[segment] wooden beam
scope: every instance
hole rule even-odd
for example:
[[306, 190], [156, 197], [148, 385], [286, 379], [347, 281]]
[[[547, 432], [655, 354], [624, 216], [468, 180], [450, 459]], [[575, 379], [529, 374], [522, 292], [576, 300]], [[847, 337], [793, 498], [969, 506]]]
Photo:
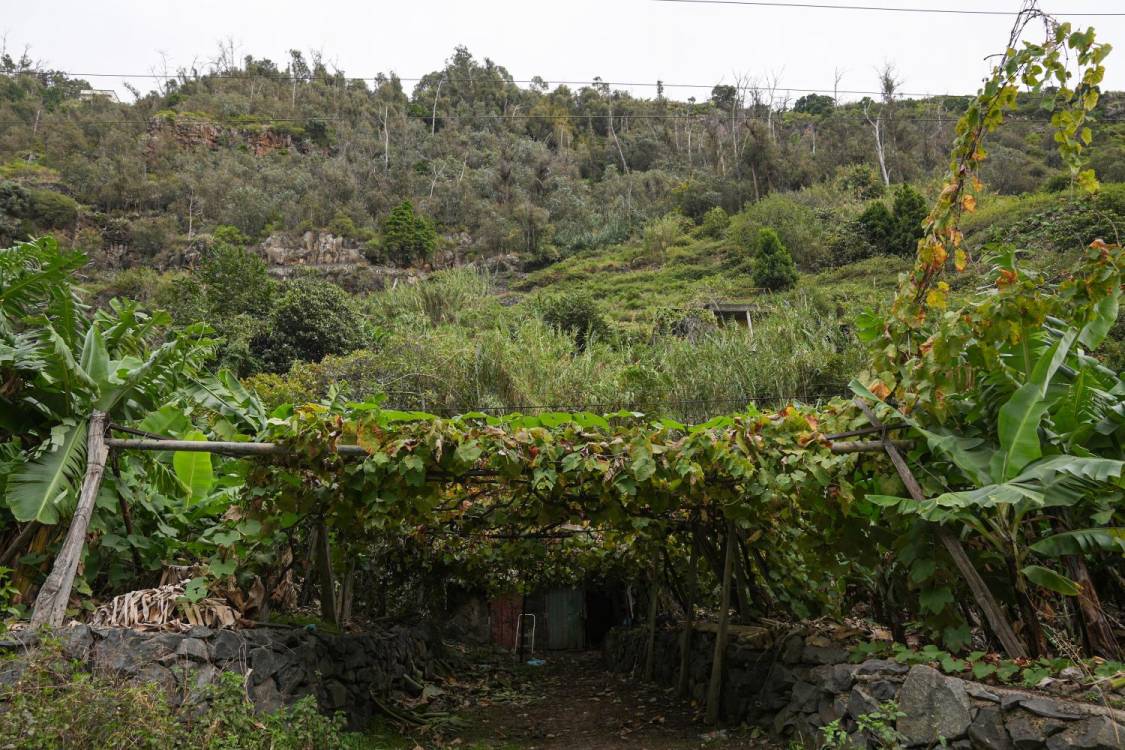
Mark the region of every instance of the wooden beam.
[[[834, 454], [846, 454], [866, 452], [881, 452], [885, 450], [885, 442], [881, 440], [879, 441], [837, 441], [832, 443], [830, 451]], [[914, 445], [913, 441], [905, 440], [895, 440], [891, 441], [885, 441], [899, 450], [908, 450], [912, 449]]]
[[705, 718], [706, 724], [716, 724], [719, 718], [722, 682], [726, 651], [727, 634], [729, 625], [729, 615], [735, 543], [734, 523], [728, 520], [726, 531], [725, 554], [724, 559], [718, 629], [717, 631], [710, 678], [707, 694]]
[[[128, 450], [222, 453], [232, 455], [276, 455], [288, 453], [290, 449], [283, 445], [272, 443], [173, 440], [141, 439], [123, 439], [111, 438], [104, 441], [109, 448]], [[369, 452], [360, 446], [346, 445], [339, 445], [334, 450], [341, 455], [352, 456], [366, 456]]]
[[58, 627], [62, 625], [77, 569], [81, 558], [87, 532], [98, 491], [104, 474], [108, 453], [105, 437], [107, 418], [104, 412], [94, 412], [87, 423], [87, 466], [77, 505], [65, 540], [56, 558], [50, 574], [38, 592], [30, 620], [32, 626]]
[[[938, 537], [969, 587], [977, 604], [1008, 655], [1013, 658], [1026, 658], [1028, 653], [1024, 643], [1020, 641], [1006, 615], [967, 555], [958, 537], [942, 524], [933, 524]], [[893, 441], [884, 439], [884, 447], [911, 497], [918, 502], [925, 500], [925, 494]], [[871, 408], [857, 397], [854, 401], [874, 427], [883, 426]]]

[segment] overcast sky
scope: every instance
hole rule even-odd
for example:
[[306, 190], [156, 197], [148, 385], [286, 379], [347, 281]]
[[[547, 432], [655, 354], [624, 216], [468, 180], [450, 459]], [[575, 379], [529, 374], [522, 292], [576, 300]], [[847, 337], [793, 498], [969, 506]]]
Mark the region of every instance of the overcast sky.
[[[840, 89], [875, 89], [877, 68], [887, 61], [896, 64], [904, 92], [928, 94], [972, 92], [988, 70], [983, 57], [1003, 49], [1011, 21], [1010, 17], [679, 4], [636, 0], [461, 0], [267, 0], [193, 0], [187, 3], [164, 0], [0, 0], [0, 32], [5, 32], [9, 52], [29, 46], [32, 57], [55, 68], [78, 73], [109, 73], [115, 76], [89, 79], [96, 87], [115, 88], [126, 98], [120, 74], [163, 72], [162, 55], [171, 69], [214, 59], [220, 39], [232, 38], [239, 54], [270, 58], [283, 66], [289, 49], [317, 50], [349, 76], [368, 77], [391, 70], [408, 79], [439, 68], [457, 44], [465, 44], [478, 59], [488, 56], [520, 80], [540, 75], [550, 83], [591, 80], [653, 83], [663, 79], [669, 96], [706, 98], [710, 85], [746, 73], [761, 79], [776, 74], [785, 88], [831, 90], [836, 67], [844, 71]], [[1117, 48], [1107, 61], [1106, 89], [1125, 89], [1125, 17], [1071, 18], [1075, 25], [1096, 25], [1100, 38]], [[1010, 10], [1020, 6], [1017, 0], [821, 0], [847, 4]], [[1044, 9], [1071, 12], [1125, 12], [1123, 0], [1043, 0]], [[153, 87], [152, 80], [132, 79], [143, 91]], [[634, 93], [651, 97], [655, 89], [639, 86]], [[704, 84], [702, 88], [678, 88], [671, 84]]]

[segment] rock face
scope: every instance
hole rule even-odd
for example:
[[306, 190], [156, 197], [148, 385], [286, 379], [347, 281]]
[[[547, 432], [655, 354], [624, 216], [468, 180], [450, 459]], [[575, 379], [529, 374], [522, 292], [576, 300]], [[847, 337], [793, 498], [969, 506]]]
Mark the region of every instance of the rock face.
[[270, 235], [259, 247], [259, 252], [270, 266], [324, 266], [347, 265], [369, 265], [359, 248], [346, 242], [344, 238], [325, 232], [306, 231], [297, 239], [281, 234]]
[[[153, 685], [164, 692], [174, 705], [207, 685], [217, 681], [222, 671], [232, 671], [247, 675], [248, 691], [258, 711], [271, 711], [307, 695], [314, 695], [323, 711], [344, 711], [354, 727], [362, 724], [377, 711], [373, 698], [432, 677], [432, 664], [441, 647], [439, 641], [428, 628], [393, 627], [380, 632], [357, 635], [334, 635], [298, 628], [261, 628], [237, 631], [194, 628], [186, 633], [141, 632], [116, 628], [96, 628], [76, 624], [59, 634], [65, 656], [85, 662], [92, 669], [113, 674], [139, 685]], [[10, 652], [18, 656], [29, 644], [19, 640], [0, 642], [0, 657]], [[1, 662], [0, 681], [13, 669], [18, 674], [18, 659]]]
[[[980, 750], [1125, 750], [1125, 712], [1021, 690], [989, 686], [952, 677], [924, 665], [907, 666], [891, 660], [871, 659], [858, 664], [848, 663], [846, 652], [822, 646], [807, 646], [800, 635], [790, 635], [775, 643], [768, 640], [747, 644], [733, 637], [728, 647], [722, 697], [723, 716], [728, 723], [749, 723], [764, 727], [782, 739], [815, 748], [823, 746], [823, 726], [837, 720], [856, 748], [883, 746], [860, 728], [858, 718], [878, 711], [887, 701], [895, 701], [899, 712], [907, 715], [894, 722], [902, 746], [912, 748], [946, 747]], [[640, 629], [611, 631], [604, 644], [607, 667], [614, 671], [633, 671], [643, 662], [646, 633]], [[694, 635], [689, 662], [691, 699], [704, 701], [715, 635], [699, 631]], [[676, 684], [679, 666], [679, 632], [659, 631], [654, 675], [660, 683]]]

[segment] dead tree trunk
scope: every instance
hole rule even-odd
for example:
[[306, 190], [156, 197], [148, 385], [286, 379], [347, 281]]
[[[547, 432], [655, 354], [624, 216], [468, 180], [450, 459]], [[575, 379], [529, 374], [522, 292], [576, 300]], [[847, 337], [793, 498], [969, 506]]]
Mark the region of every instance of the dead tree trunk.
[[60, 627], [62, 623], [85, 542], [86, 535], [108, 456], [108, 448], [105, 442], [107, 415], [102, 412], [94, 412], [89, 419], [87, 430], [87, 466], [76, 509], [63, 545], [58, 554], [51, 572], [38, 593], [31, 616], [31, 625], [38, 626]]

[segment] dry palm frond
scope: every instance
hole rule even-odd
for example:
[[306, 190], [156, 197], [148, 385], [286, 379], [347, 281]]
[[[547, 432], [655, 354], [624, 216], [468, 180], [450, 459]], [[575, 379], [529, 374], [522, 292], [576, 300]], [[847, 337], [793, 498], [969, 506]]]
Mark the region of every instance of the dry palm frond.
[[214, 628], [231, 628], [239, 622], [239, 613], [225, 601], [217, 598], [206, 598], [196, 602], [185, 600], [185, 584], [181, 582], [121, 594], [95, 610], [91, 622], [95, 625], [113, 627], [177, 629], [183, 630], [195, 625], [202, 625]]

